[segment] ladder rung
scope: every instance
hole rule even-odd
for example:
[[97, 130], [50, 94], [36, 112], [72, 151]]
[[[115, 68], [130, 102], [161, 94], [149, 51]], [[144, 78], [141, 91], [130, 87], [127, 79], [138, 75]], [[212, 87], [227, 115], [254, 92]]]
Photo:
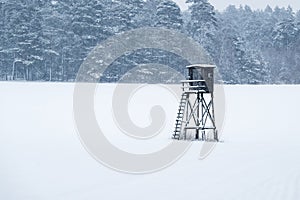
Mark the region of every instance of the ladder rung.
[[182, 80], [181, 83], [192, 83], [201, 82], [205, 82], [205, 80]]
[[206, 91], [204, 90], [197, 90], [193, 91], [185, 91], [185, 93], [191, 94], [195, 94], [199, 92], [202, 93], [206, 93]]

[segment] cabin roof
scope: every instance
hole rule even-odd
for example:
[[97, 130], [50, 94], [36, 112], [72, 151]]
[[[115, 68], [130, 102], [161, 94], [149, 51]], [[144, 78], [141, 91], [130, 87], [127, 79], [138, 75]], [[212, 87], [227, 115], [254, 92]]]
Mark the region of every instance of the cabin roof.
[[216, 66], [215, 65], [203, 64], [193, 64], [195, 65], [190, 65], [185, 68], [216, 68]]

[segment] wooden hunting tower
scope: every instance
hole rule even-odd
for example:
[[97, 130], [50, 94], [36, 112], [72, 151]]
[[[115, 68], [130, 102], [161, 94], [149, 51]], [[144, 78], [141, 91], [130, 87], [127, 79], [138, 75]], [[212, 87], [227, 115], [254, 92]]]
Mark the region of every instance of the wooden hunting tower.
[[215, 65], [210, 65], [197, 64], [195, 65], [187, 66], [187, 80], [181, 81], [183, 93], [182, 94], [178, 112], [176, 121], [175, 130], [173, 136], [174, 139], [183, 140], [192, 140], [215, 141], [219, 140], [215, 122], [214, 103], [214, 73]]

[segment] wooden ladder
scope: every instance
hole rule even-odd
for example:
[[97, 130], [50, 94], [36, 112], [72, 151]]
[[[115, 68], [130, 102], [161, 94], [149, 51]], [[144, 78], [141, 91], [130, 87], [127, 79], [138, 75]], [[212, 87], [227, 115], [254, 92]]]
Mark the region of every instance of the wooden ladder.
[[181, 101], [180, 102], [178, 111], [177, 116], [175, 127], [175, 130], [173, 135], [173, 139], [175, 139], [179, 140], [181, 136], [182, 127], [183, 123], [183, 119], [185, 110], [187, 103], [188, 97], [188, 93], [183, 93], [181, 97]]

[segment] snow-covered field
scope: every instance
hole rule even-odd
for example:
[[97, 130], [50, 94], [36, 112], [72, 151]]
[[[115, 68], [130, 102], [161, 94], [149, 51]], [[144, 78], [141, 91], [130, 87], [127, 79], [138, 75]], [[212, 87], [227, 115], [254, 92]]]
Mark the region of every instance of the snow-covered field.
[[[224, 142], [218, 144], [213, 152], [205, 160], [199, 160], [199, 154], [202, 146], [202, 142], [194, 142], [191, 148], [178, 162], [166, 169], [153, 174], [141, 175], [132, 175], [119, 173], [105, 167], [92, 158], [82, 145], [78, 136], [73, 118], [73, 96], [74, 84], [51, 83], [0, 83], [0, 199], [7, 200], [54, 200], [73, 200], [120, 199], [136, 200], [140, 199], [153, 200], [177, 199], [232, 200], [259, 200], [295, 200], [300, 199], [300, 116], [300, 86], [225, 86], [226, 100], [226, 119], [222, 138]], [[173, 94], [166, 92], [165, 88], [155, 85], [150, 85], [137, 92], [129, 104], [129, 114], [134, 122], [142, 127], [149, 124], [149, 111], [152, 105], [161, 104], [166, 113], [167, 122], [161, 134], [149, 141], [132, 139], [121, 133], [114, 121], [111, 110], [111, 101], [114, 85], [104, 84], [99, 86], [96, 96], [95, 108], [99, 125], [113, 144], [129, 152], [138, 153], [153, 152], [169, 143], [173, 129], [178, 103]]]

